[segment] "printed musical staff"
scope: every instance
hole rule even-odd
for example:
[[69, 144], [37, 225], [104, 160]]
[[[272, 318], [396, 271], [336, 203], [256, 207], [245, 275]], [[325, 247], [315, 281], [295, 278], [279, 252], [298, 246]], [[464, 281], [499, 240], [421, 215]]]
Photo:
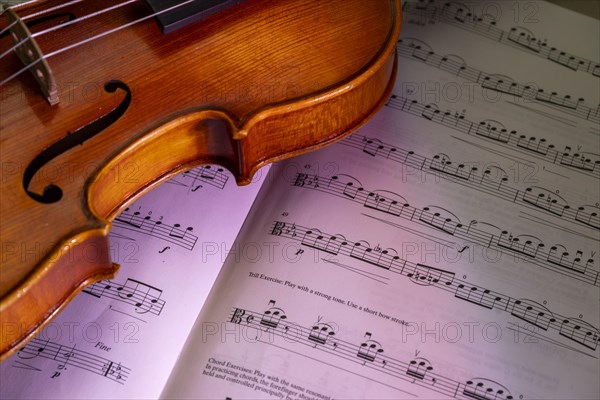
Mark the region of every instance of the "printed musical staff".
[[[356, 242], [338, 234], [332, 235], [313, 228], [307, 228], [293, 223], [293, 233], [289, 228], [291, 224], [275, 220], [269, 232], [273, 235], [299, 241], [303, 246], [312, 247], [309, 243], [315, 243], [312, 237], [321, 236], [321, 243], [333, 238], [344, 237], [343, 242], [326, 248], [330, 254], [347, 256], [407, 278], [412, 282], [421, 286], [433, 287], [451, 293], [456, 298], [489, 310], [500, 310], [545, 330], [552, 330], [564, 337], [592, 351], [596, 351], [600, 342], [600, 330], [587, 322], [571, 318], [567, 318], [551, 312], [545, 307], [533, 301], [526, 299], [517, 299], [509, 296], [471, 283], [457, 278], [453, 272], [432, 267], [424, 264], [411, 262], [398, 256], [398, 252], [392, 248], [383, 249], [378, 246], [373, 248], [367, 241]], [[360, 255], [353, 251], [357, 243], [361, 243], [363, 249]], [[322, 248], [315, 247], [318, 251]]]
[[397, 146], [381, 142], [380, 140], [358, 135], [352, 135], [339, 143], [361, 151], [373, 157], [381, 157], [410, 167], [425, 172], [430, 172], [451, 182], [495, 197], [527, 208], [545, 212], [550, 216], [588, 228], [600, 230], [600, 207], [593, 205], [585, 205], [577, 207], [571, 207], [568, 202], [554, 191], [536, 186], [529, 186], [523, 191], [510, 187], [508, 175], [505, 171], [498, 167], [489, 167], [482, 171], [476, 167], [469, 167], [462, 163], [452, 161], [448, 155], [438, 154], [431, 158], [425, 157]]
[[548, 45], [547, 40], [538, 38], [528, 29], [520, 26], [512, 27], [508, 32], [497, 27], [497, 21], [489, 15], [478, 16], [473, 13], [466, 4], [458, 2], [453, 2], [425, 0], [403, 2], [403, 11], [407, 16], [414, 17], [407, 20], [410, 22], [420, 24], [442, 22], [478, 35], [491, 40], [548, 60], [574, 71], [579, 71], [600, 78], [600, 62], [577, 56]]
[[160, 298], [162, 294], [162, 290], [139, 281], [128, 278], [124, 284], [120, 284], [107, 280], [96, 282], [86, 287], [83, 292], [98, 298], [104, 297], [110, 299], [119, 301], [134, 307], [136, 313], [141, 314], [150, 313], [159, 316], [165, 304], [164, 300]]
[[18, 351], [17, 356], [21, 359], [30, 360], [38, 358], [38, 357], [53, 360], [58, 362], [58, 369], [62, 370], [66, 369], [67, 365], [82, 369], [97, 374], [120, 384], [124, 384], [130, 374], [131, 370], [120, 363], [112, 361], [94, 354], [78, 349], [73, 346], [65, 346], [51, 341], [35, 338]]
[[463, 113], [442, 112], [435, 103], [425, 105], [401, 96], [392, 95], [386, 105], [394, 109], [408, 113], [468, 135], [484, 139], [499, 146], [545, 161], [563, 168], [589, 176], [600, 178], [600, 155], [579, 150], [575, 151], [568, 145], [562, 153], [555, 149], [555, 145], [547, 143], [546, 139], [519, 134], [514, 130], [509, 131], [503, 124], [497, 121], [487, 120], [476, 122], [466, 120]]
[[120, 228], [154, 237], [181, 247], [191, 251], [194, 247], [198, 238], [193, 233], [193, 227], [182, 228], [181, 224], [168, 225], [163, 223], [161, 219], [156, 220], [152, 218], [151, 214], [142, 216], [140, 211], [131, 212], [128, 208], [113, 220], [113, 228]]
[[[525, 234], [515, 234], [481, 221], [472, 220], [469, 224], [463, 224], [460, 219], [451, 212], [443, 208], [435, 206], [428, 206], [420, 208], [410, 205], [404, 197], [386, 190], [372, 191], [362, 187], [356, 178], [345, 175], [337, 175], [327, 178], [299, 173], [293, 180], [292, 186], [315, 190], [363, 205], [364, 207], [426, 227], [434, 228], [456, 238], [467, 240], [471, 244], [476, 244], [527, 260], [532, 264], [591, 285], [600, 287], [600, 272], [596, 262], [593, 258], [584, 259], [581, 251], [576, 252], [574, 257], [561, 245], [552, 246], [546, 251], [546, 244], [536, 237]], [[330, 238], [321, 235], [317, 237], [303, 240], [315, 240], [311, 247], [318, 248], [323, 251], [337, 251], [337, 248], [328, 246]], [[352, 187], [352, 193], [348, 193], [348, 186]], [[564, 250], [558, 251], [559, 246]], [[321, 244], [315, 242], [320, 240]]]
[[[433, 392], [443, 394], [457, 399], [500, 400], [511, 400], [515, 398], [506, 387], [490, 379], [478, 378], [469, 379], [462, 382], [452, 379], [435, 372], [430, 362], [421, 356], [407, 362], [385, 353], [382, 344], [372, 338], [373, 334], [369, 332], [365, 333], [364, 337], [354, 342], [335, 338], [335, 345], [318, 344], [310, 337], [314, 334], [315, 326], [305, 327], [297, 323], [290, 323], [286, 326], [279, 325], [271, 330], [272, 334], [268, 339], [261, 336], [257, 337], [257, 342], [270, 345], [302, 355], [306, 354], [306, 350], [295, 351], [298, 346], [311, 348], [313, 352], [320, 352], [347, 362], [360, 364], [367, 369], [363, 377], [377, 382], [381, 379], [388, 385], [402, 391], [402, 387], [393, 382], [400, 380], [425, 388]], [[260, 329], [261, 313], [241, 308], [234, 308], [228, 318], [228, 322], [244, 326]], [[374, 379], [367, 376], [369, 370], [374, 372], [382, 378]], [[311, 355], [311, 360], [320, 361], [317, 357]], [[347, 369], [340, 364], [339, 368]]]
[[527, 102], [534, 103], [549, 107], [555, 111], [560, 111], [578, 118], [596, 124], [600, 123], [600, 105], [594, 109], [584, 103], [583, 99], [574, 100], [568, 95], [560, 95], [555, 92], [548, 92], [530, 85], [523, 85], [506, 76], [488, 73], [467, 65], [460, 56], [452, 55], [441, 56], [432, 51], [430, 46], [419, 39], [406, 38], [398, 40], [397, 47], [398, 56], [420, 62], [478, 84], [484, 88], [508, 95], [515, 99], [520, 98]]
[[197, 192], [202, 186], [204, 184], [212, 186], [222, 190], [228, 182], [229, 177], [222, 167], [214, 165], [207, 165], [186, 171], [166, 182], [171, 184], [188, 187], [191, 192]]

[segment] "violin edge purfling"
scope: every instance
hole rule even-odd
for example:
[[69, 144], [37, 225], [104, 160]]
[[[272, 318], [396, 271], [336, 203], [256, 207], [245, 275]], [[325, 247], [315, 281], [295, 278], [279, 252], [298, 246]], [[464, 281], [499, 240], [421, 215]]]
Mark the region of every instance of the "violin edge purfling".
[[[74, 113], [75, 106], [62, 98], [58, 106], [50, 106], [40, 93], [31, 93], [31, 77], [21, 77], [17, 86], [27, 92], [19, 95], [32, 105], [20, 115], [9, 114], [18, 107], [8, 103], [7, 123], [3, 125], [3, 155], [26, 142], [34, 149], [14, 161], [23, 166], [65, 137], [65, 132], [79, 132], [71, 127], [78, 115], [103, 108], [92, 123], [84, 124], [90, 117], [83, 118], [81, 130], [110, 114], [114, 117], [94, 127], [99, 132], [70, 147], [68, 151], [48, 158], [50, 167], [62, 162], [81, 163], [87, 150], [95, 168], [90, 174], [78, 178], [70, 185], [59, 182], [62, 197], [48, 204], [38, 203], [30, 195], [42, 192], [43, 182], [32, 178], [30, 188], [25, 188], [19, 174], [2, 186], [2, 202], [17, 200], [16, 210], [3, 208], [7, 223], [2, 223], [2, 278], [0, 282], [0, 359], [4, 360], [30, 340], [82, 290], [92, 282], [113, 277], [119, 267], [109, 259], [108, 236], [112, 220], [133, 201], [156, 186], [177, 174], [203, 164], [219, 164], [230, 170], [239, 184], [248, 184], [258, 169], [266, 164], [316, 149], [343, 138], [362, 125], [383, 106], [394, 84], [397, 66], [395, 50], [401, 24], [399, 0], [357, 2], [330, 2], [317, 9], [326, 16], [344, 6], [348, 15], [360, 16], [366, 13], [370, 21], [385, 20], [369, 14], [387, 15], [387, 26], [352, 31], [356, 39], [368, 34], [369, 49], [353, 48], [341, 40], [348, 32], [332, 36], [331, 48], [342, 47], [339, 64], [331, 62], [332, 54], [323, 54], [322, 59], [309, 61], [294, 69], [288, 65], [281, 69], [282, 81], [292, 82], [294, 91], [262, 104], [255, 98], [238, 98], [236, 103], [220, 92], [214, 96], [204, 94], [207, 101], [197, 102], [191, 94], [182, 92], [181, 109], [168, 109], [175, 97], [174, 92], [150, 93], [150, 84], [141, 79], [128, 78], [133, 63], [118, 65], [117, 76], [103, 80], [98, 102], [81, 104], [82, 113]], [[231, 44], [244, 27], [243, 14], [252, 20], [247, 25], [260, 31], [264, 41], [275, 40], [270, 36], [289, 34], [290, 41], [297, 33], [297, 26], [278, 25], [281, 4], [274, 6], [266, 17], [259, 14], [267, 2], [241, 3], [224, 13], [231, 25], [232, 40], [223, 36], [223, 43]], [[172, 46], [158, 43], [150, 55], [166, 65], [176, 46], [190, 38], [205, 21], [200, 21], [163, 37], [173, 37]], [[11, 247], [13, 243], [22, 243], [27, 250], [42, 237], [33, 227], [46, 226], [51, 237], [42, 243], [43, 251], [21, 271], [15, 272], [21, 249]], [[243, 59], [223, 75], [234, 80], [235, 66], [241, 66], [239, 76], [257, 75], [259, 80], [277, 73], [270, 64], [253, 71], [242, 61], [248, 55], [242, 43], [234, 48]], [[30, 138], [18, 138], [18, 144], [4, 145], [12, 120], [19, 120], [27, 130], [35, 124], [49, 129]], [[149, 20], [131, 33], [124, 32], [114, 47], [126, 46], [124, 38], [143, 36], [142, 44], [159, 37], [157, 24]], [[216, 49], [216, 37], [198, 35], [198, 47], [206, 49], [211, 55], [222, 53], [231, 62], [230, 48]], [[299, 41], [292, 56], [292, 66], [306, 52], [315, 56], [321, 54], [313, 43]], [[322, 40], [331, 32], [348, 29], [348, 22], [330, 19], [315, 40]], [[187, 83], [210, 89], [210, 79], [195, 75], [182, 78], [181, 88]], [[59, 83], [70, 67], [49, 59]], [[123, 179], [122, 174], [132, 165], [136, 167], [135, 179]], [[212, 30], [219, 15], [213, 15], [205, 22]], [[317, 7], [303, 0], [293, 2], [296, 6]], [[267, 61], [278, 58], [281, 53], [266, 53]], [[97, 250], [93, 259], [83, 253], [90, 248]], [[25, 221], [24, 215], [38, 220], [37, 226]], [[326, 84], [313, 85], [312, 74]], [[139, 67], [142, 75], [147, 72], [147, 63]], [[169, 74], [161, 71], [161, 80], [169, 80]], [[110, 93], [108, 83], [119, 82]], [[26, 4], [41, 5], [47, 1], [35, 1]], [[42, 165], [38, 170], [42, 176], [46, 166]], [[274, 25], [283, 31], [270, 32]], [[225, 28], [220, 27], [216, 30], [222, 35]], [[380, 33], [375, 44], [374, 32]], [[319, 19], [305, 17], [305, 22]], [[161, 108], [150, 102], [156, 99]], [[266, 21], [264, 27], [255, 21]], [[86, 44], [81, 49], [93, 48]]]

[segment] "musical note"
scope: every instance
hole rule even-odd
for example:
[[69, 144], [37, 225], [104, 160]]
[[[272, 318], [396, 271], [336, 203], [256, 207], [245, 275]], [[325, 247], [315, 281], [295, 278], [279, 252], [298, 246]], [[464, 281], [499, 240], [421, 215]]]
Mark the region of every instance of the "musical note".
[[59, 361], [63, 362], [57, 366], [58, 371], [59, 370], [64, 370], [66, 369], [70, 359], [75, 356], [75, 345], [73, 345], [73, 347], [69, 350], [62, 351], [62, 345], [58, 350], [54, 359]]
[[380, 343], [371, 339], [371, 333], [366, 331], [365, 336], [368, 340], [363, 341], [358, 349], [357, 355], [360, 359], [371, 362], [374, 362], [377, 355], [383, 353], [383, 350]]
[[[365, 143], [365, 145], [363, 149], [364, 152], [372, 156], [376, 156], [379, 155], [380, 150], [386, 149], [382, 142], [378, 139], [371, 139]], [[387, 154], [388, 157], [391, 152], [392, 152], [392, 149], [390, 149]]]
[[[272, 327], [269, 335], [259, 335], [256, 341], [268, 345], [273, 345], [282, 350], [292, 352], [298, 355], [305, 355], [315, 362], [325, 362], [329, 367], [347, 370], [344, 363], [357, 363], [367, 367], [376, 374], [388, 376], [426, 389], [432, 392], [456, 398], [472, 397], [480, 394], [480, 387], [485, 387], [482, 393], [486, 393], [487, 388], [492, 387], [492, 392], [495, 396], [493, 400], [512, 400], [512, 394], [504, 387], [491, 380], [480, 378], [468, 380], [466, 384], [435, 372], [428, 359], [415, 356], [413, 360], [405, 361], [385, 354], [381, 343], [372, 339], [373, 334], [367, 331], [361, 340], [345, 340], [337, 337], [333, 343], [334, 331], [330, 324], [322, 323], [320, 316], [316, 323], [307, 327], [288, 321], [289, 325]], [[234, 307], [227, 321], [237, 324], [256, 328], [260, 330], [264, 314], [245, 309]], [[295, 327], [298, 333], [295, 340], [289, 340], [287, 327], [291, 325]], [[385, 385], [401, 389], [406, 388], [391, 381]], [[333, 364], [330, 357], [335, 357], [339, 360]], [[300, 347], [308, 348], [312, 353], [307, 355], [307, 350]], [[274, 305], [276, 301], [271, 300], [270, 304]], [[483, 382], [483, 386], [478, 386], [479, 382]], [[318, 357], [321, 353], [325, 357]], [[360, 372], [356, 373], [361, 376]], [[491, 400], [486, 398], [480, 399]]]
[[507, 76], [499, 74], [489, 74], [482, 79], [481, 86], [485, 89], [490, 89], [502, 93], [514, 95], [517, 97], [522, 97], [523, 92], [519, 92], [520, 88], [518, 84], [511, 78]]
[[[523, 201], [533, 205], [555, 215], [561, 217], [564, 215], [565, 211], [570, 209], [570, 207], [566, 200], [557, 194], [543, 188], [533, 186], [526, 189], [522, 197]], [[576, 215], [572, 218], [576, 220]]]
[[310, 230], [305, 232], [301, 240], [301, 243], [306, 246], [323, 251], [330, 254], [334, 255], [338, 254], [340, 246], [347, 246], [348, 243], [343, 236], [339, 235], [332, 235], [324, 236], [317, 230]]
[[477, 170], [477, 167], [468, 167], [463, 164], [456, 164], [450, 161], [450, 157], [444, 154], [436, 154], [432, 159], [428, 167], [432, 170], [438, 171], [448, 176], [451, 176], [468, 181], [471, 180], [474, 174]]
[[[478, 124], [474, 134], [491, 140], [497, 142], [508, 144], [511, 140], [512, 135], [516, 135], [516, 131], [511, 131], [509, 132], [501, 122], [495, 120], [485, 119]], [[521, 148], [517, 142], [516, 146]]]
[[139, 217], [140, 213], [139, 211], [133, 212], [135, 213], [129, 213], [128, 215], [129, 208], [127, 208], [118, 218], [119, 222], [130, 225], [136, 228], [141, 228], [144, 222], [144, 218]]
[[308, 339], [311, 341], [315, 342], [315, 347], [318, 345], [325, 345], [334, 335], [335, 337], [335, 332], [333, 328], [330, 324], [320, 322], [322, 318], [319, 318], [317, 322], [312, 327], [309, 334]]
[[[341, 174], [330, 178], [318, 177], [322, 184], [317, 187], [310, 187], [307, 179], [302, 189], [312, 189], [347, 200], [401, 219], [438, 230], [452, 236], [484, 247], [519, 256], [525, 256], [532, 264], [591, 285], [600, 286], [598, 268], [594, 259], [583, 265], [580, 260], [575, 264], [571, 260], [565, 261], [565, 255], [557, 257], [553, 248], [546, 250], [546, 245], [539, 238], [526, 234], [515, 234], [481, 221], [473, 221], [468, 225], [463, 224], [459, 218], [450, 211], [440, 207], [430, 205], [420, 209], [409, 205], [402, 196], [386, 191], [372, 191], [362, 188], [352, 199], [342, 194], [346, 184]], [[342, 247], [350, 247], [350, 257], [368, 258], [371, 263], [374, 258], [370, 246], [359, 242], [351, 243], [339, 234], [328, 236], [316, 229], [305, 231], [301, 241], [303, 245], [335, 255], [341, 252]], [[486, 226], [493, 232], [485, 231]]]
[[[547, 143], [546, 139], [523, 135], [519, 135], [515, 130], [509, 130], [499, 121], [488, 119], [477, 122], [468, 120], [462, 115], [455, 118], [447, 118], [452, 113], [446, 112], [427, 120], [444, 126], [467, 135], [472, 135], [489, 140], [494, 143], [530, 156], [583, 174], [600, 177], [600, 155], [584, 152], [572, 153], [571, 147], [567, 146], [564, 152], [557, 150], [554, 144]], [[409, 100], [403, 96], [392, 95], [387, 105], [391, 108], [417, 116], [422, 117], [423, 111], [427, 106], [420, 103], [416, 100]], [[389, 144], [381, 144], [385, 147], [380, 151], [384, 152], [390, 148], [394, 148], [403, 155], [407, 152]], [[407, 160], [393, 154], [386, 157], [408, 165]], [[357, 141], [354, 134], [341, 142]], [[411, 166], [421, 169], [418, 163], [412, 163]], [[373, 139], [365, 138], [367, 142]], [[354, 147], [358, 149], [357, 143]]]
[[428, 360], [421, 357], [417, 357], [417, 358], [410, 361], [407, 369], [406, 374], [412, 377], [420, 380], [424, 380], [428, 372], [432, 371], [433, 368]]
[[560, 323], [559, 334], [584, 346], [592, 350], [596, 349], [600, 340], [600, 331], [586, 322], [579, 319], [563, 319]]
[[447, 233], [451, 235], [455, 234], [458, 228], [462, 227], [460, 220], [451, 212], [441, 207], [435, 206], [427, 206], [422, 209], [422, 211], [417, 219], [425, 224]]
[[150, 214], [142, 218], [139, 211], [131, 213], [128, 208], [122, 213], [116, 217], [113, 223], [113, 228], [117, 228], [124, 229], [154, 237], [179, 246], [188, 250], [192, 250], [196, 244], [197, 238], [193, 233], [193, 227], [188, 227], [185, 229], [181, 229], [181, 225], [177, 223], [172, 226], [164, 224], [162, 220], [153, 220]]
[[[526, 101], [552, 107], [553, 110], [557, 110], [589, 122], [596, 124], [600, 123], [600, 115], [598, 110], [587, 105], [580, 99], [573, 101], [570, 96], [560, 95], [554, 92], [548, 94], [542, 89], [537, 89], [529, 85], [524, 85], [516, 82], [510, 78], [495, 74], [490, 74], [467, 65], [457, 56], [450, 57], [450, 55], [442, 56], [435, 54], [428, 45], [419, 39], [411, 38], [405, 38], [399, 40], [396, 48], [399, 56], [405, 58], [418, 61], [478, 84], [487, 89], [511, 95], [516, 98], [521, 98]], [[424, 57], [423, 47], [427, 48], [426, 57]], [[425, 119], [433, 119], [433, 117]]]
[[[166, 182], [168, 183], [180, 186], [188, 187], [191, 192], [195, 192], [204, 186], [196, 182], [200, 182], [223, 190], [229, 179], [228, 175], [223, 168], [213, 165], [206, 165], [186, 171], [174, 178]], [[191, 182], [186, 182], [191, 179]]]
[[511, 315], [512, 315], [533, 325], [541, 329], [547, 331], [551, 323], [555, 323], [556, 321], [553, 314], [545, 307], [533, 301], [524, 299], [514, 301], [512, 304]]
[[536, 53], [541, 53], [542, 49], [547, 46], [547, 41], [545, 40], [536, 39], [535, 35], [529, 29], [522, 27], [517, 26], [510, 29], [510, 30], [506, 38], [518, 46], [517, 47], [521, 46], [527, 49]]
[[510, 392], [503, 386], [496, 382], [483, 378], [476, 378], [467, 381], [462, 392], [466, 396], [478, 400], [492, 400], [501, 399], [512, 400], [513, 396], [509, 394]]
[[86, 287], [83, 292], [98, 298], [104, 297], [122, 302], [130, 305], [134, 307], [136, 312], [140, 314], [150, 313], [159, 316], [166, 302], [160, 298], [162, 294], [162, 290], [139, 281], [128, 278], [124, 284], [116, 284], [108, 280], [96, 282]]
[[431, 103], [433, 104], [427, 104], [423, 109], [421, 116], [426, 119], [430, 120], [430, 121], [434, 119], [434, 116], [438, 115], [440, 112], [439, 108], [438, 108], [437, 104]]
[[596, 205], [585, 205], [577, 208], [574, 219], [582, 223], [592, 227], [596, 228], [600, 227], [600, 208]]
[[[340, 247], [338, 254], [357, 259], [371, 265], [384, 268], [395, 274], [406, 277], [413, 283], [439, 289], [453, 294], [455, 298], [477, 305], [486, 309], [503, 311], [523, 320], [536, 324], [547, 329], [551, 328], [562, 336], [595, 351], [600, 343], [600, 331], [584, 321], [576, 324], [571, 323], [569, 319], [552, 312], [543, 307], [537, 307], [533, 302], [517, 299], [457, 278], [454, 273], [419, 263], [414, 263], [396, 256], [392, 256], [393, 252], [388, 251], [385, 255], [381, 255], [378, 260], [373, 257], [374, 249], [365, 245], [357, 246], [365, 248], [361, 251], [362, 257], [352, 249], [360, 242], [350, 242], [355, 244]], [[294, 225], [301, 238], [303, 232], [316, 231], [316, 229]], [[301, 239], [282, 234], [281, 236], [296, 240]], [[325, 233], [320, 233], [324, 237], [331, 236]]]
[[412, 43], [411, 50], [411, 57], [418, 59], [423, 62], [427, 62], [429, 56], [434, 54], [431, 47], [426, 43], [416, 38]]
[[383, 212], [395, 216], [400, 216], [405, 208], [408, 204], [405, 198], [394, 193], [388, 192], [385, 195], [381, 194], [377, 191], [373, 191], [368, 193], [363, 205], [367, 208], [369, 208]]
[[[395, 148], [394, 155], [387, 157], [389, 160], [401, 163], [426, 172], [430, 170], [440, 173], [439, 176], [447, 180], [493, 196], [496, 198], [520, 205], [535, 210], [541, 210], [556, 218], [589, 228], [600, 230], [600, 209], [596, 206], [571, 207], [564, 198], [547, 189], [535, 186], [531, 186], [523, 191], [512, 188], [507, 184], [508, 178], [507, 172], [496, 166], [487, 167], [481, 174], [475, 167], [467, 169], [463, 164], [453, 163], [448, 155], [438, 154], [430, 159], [418, 155], [411, 151], [407, 151], [389, 144], [381, 144], [385, 149]], [[403, 197], [387, 192], [386, 197], [397, 196], [387, 202], [380, 202], [380, 196], [375, 197], [377, 201], [370, 200], [365, 206], [397, 216], [405, 214], [408, 204]], [[360, 150], [371, 140], [363, 136], [354, 135], [343, 140], [341, 144]], [[399, 209], [398, 204], [404, 205]], [[331, 178], [340, 179], [336, 176]], [[308, 184], [304, 186], [312, 186]]]
[[507, 231], [502, 231], [498, 239], [498, 246], [503, 248], [512, 250], [513, 252], [525, 255], [532, 258], [536, 258], [539, 250], [545, 246], [539, 238], [529, 235], [517, 235], [515, 236]]
[[488, 289], [481, 288], [473, 285], [468, 285], [461, 283], [456, 286], [455, 297], [488, 309], [494, 309], [497, 303], [507, 303], [507, 299], [501, 295]]
[[431, 285], [440, 283], [447, 285], [451, 285], [454, 280], [455, 274], [451, 272], [426, 265], [420, 263], [416, 263], [413, 269], [406, 273], [406, 276], [413, 282], [420, 285]]
[[175, 224], [174, 224], [169, 233], [169, 236], [174, 238], [183, 239], [188, 231], [189, 232], [190, 232], [194, 229], [191, 227], [187, 227], [185, 230], [181, 229], [181, 225], [177, 223]]
[[[44, 341], [44, 340], [35, 338], [35, 345], [27, 346], [20, 349], [18, 353], [19, 357], [23, 359], [30, 359], [35, 358], [39, 356], [46, 357], [42, 354], [46, 354], [43, 352], [46, 351], [46, 347], [50, 344], [49, 340]], [[31, 343], [34, 341], [30, 342]]]
[[547, 255], [547, 261], [553, 264], [561, 267], [566, 269], [574, 271], [580, 274], [586, 274], [588, 270], [594, 262], [593, 258], [588, 259], [584, 265], [581, 257], [584, 254], [580, 251], [576, 252], [576, 257], [571, 260], [569, 253], [564, 246], [560, 245], [556, 245], [551, 247]]
[[478, 16], [473, 13], [463, 3], [455, 2], [445, 2], [442, 7], [438, 4], [428, 3], [425, 7], [422, 2], [408, 1], [403, 3], [403, 11], [412, 18], [408, 23], [415, 23], [422, 26], [426, 23], [442, 22], [491, 40], [548, 60], [552, 61], [573, 71], [581, 71], [596, 77], [600, 77], [600, 62], [594, 61], [565, 52], [549, 46], [546, 39], [539, 39], [528, 29], [520, 26], [512, 27], [508, 32], [496, 27], [497, 21], [489, 15]]
[[572, 150], [568, 145], [560, 156], [559, 163], [561, 165], [570, 167], [578, 170], [590, 172], [594, 173], [598, 170], [600, 163], [600, 157], [598, 154], [594, 154], [585, 152], [579, 152], [571, 153]]
[[[68, 365], [93, 373], [100, 375], [120, 384], [124, 384], [132, 370], [122, 365], [92, 353], [77, 349], [73, 346], [66, 349], [60, 344], [47, 340], [45, 341], [39, 338], [35, 338], [17, 352], [17, 357], [24, 359], [30, 359], [38, 357], [59, 361], [58, 370], [65, 370]], [[58, 377], [61, 374], [57, 372], [54, 376]]]
[[265, 326], [269, 328], [277, 328], [280, 321], [285, 320], [287, 317], [282, 309], [278, 308], [279, 307], [274, 307], [275, 301], [271, 300], [269, 303], [269, 309], [264, 312], [260, 320], [260, 324]]

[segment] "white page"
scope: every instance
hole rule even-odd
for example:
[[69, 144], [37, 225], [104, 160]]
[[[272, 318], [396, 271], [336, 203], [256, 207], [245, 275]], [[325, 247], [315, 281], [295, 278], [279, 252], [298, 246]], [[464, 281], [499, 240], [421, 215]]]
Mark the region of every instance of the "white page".
[[213, 165], [201, 167], [175, 177], [138, 200], [115, 220], [110, 235], [110, 247], [114, 261], [122, 265], [113, 281], [102, 281], [86, 288], [34, 340], [0, 366], [1, 381], [0, 398], [156, 398], [160, 394], [178, 355], [250, 207], [264, 179], [265, 169], [258, 171], [253, 182], [245, 187], [238, 187], [229, 172]]
[[[404, 26], [399, 51], [399, 76], [392, 99], [377, 116], [356, 134], [329, 148], [280, 163], [269, 176], [238, 238], [240, 248], [255, 249], [255, 259], [229, 256], [161, 397], [254, 399], [261, 398], [318, 399], [349, 398], [592, 399], [600, 398], [598, 242], [599, 164], [594, 164], [600, 151], [597, 107], [600, 85], [593, 67], [577, 71], [535, 54], [452, 23], [416, 19], [405, 4]], [[599, 22], [541, 2], [470, 3], [474, 13], [498, 11], [496, 24], [486, 26], [486, 32], [510, 32], [514, 25], [524, 26], [548, 45], [597, 65], [599, 58]], [[481, 84], [502, 86], [509, 80], [492, 74], [506, 75], [522, 85], [509, 87], [520, 96], [482, 88]], [[427, 7], [442, 10], [445, 1]]]

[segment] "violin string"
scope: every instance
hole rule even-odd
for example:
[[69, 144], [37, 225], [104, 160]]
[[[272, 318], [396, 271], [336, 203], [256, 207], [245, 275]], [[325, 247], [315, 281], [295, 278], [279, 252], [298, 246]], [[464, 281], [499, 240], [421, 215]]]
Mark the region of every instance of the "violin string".
[[0, 36], [4, 34], [7, 30], [11, 29], [15, 24], [16, 26], [17, 21], [14, 21], [7, 26], [1, 30], [0, 31]]
[[22, 18], [23, 21], [40, 16], [44, 14], [48, 14], [49, 13], [68, 6], [84, 1], [85, 0], [72, 0], [72, 1], [61, 4], [57, 6], [51, 7], [43, 10], [36, 13], [33, 13]]
[[6, 1], [4, 1], [0, 0], [0, 16], [4, 14], [7, 10], [13, 8], [13, 6], [19, 7], [27, 4], [37, 0], [13, 0], [12, 4], [10, 0]]
[[120, 26], [83, 40], [72, 44], [45, 55], [31, 62], [7, 78], [0, 82], [0, 87], [35, 65], [44, 60], [92, 41], [103, 37], [134, 25], [140, 22], [142, 22], [151, 18], [174, 10], [181, 7], [198, 0], [187, 0], [183, 2], [149, 15], [143, 17]]
[[[61, 4], [56, 6], [41, 10], [41, 11], [34, 13], [33, 13], [22, 18], [23, 21], [57, 10], [86, 0], [72, 0], [72, 1]], [[0, 15], [4, 14], [11, 7], [7, 6], [6, 8], [2, 9], [0, 9]], [[17, 4], [15, 5], [20, 6], [24, 4], [22, 3], [21, 4]], [[2, 7], [1, 1], [0, 3], [0, 7]]]
[[121, 7], [138, 1], [139, 0], [128, 0], [121, 3], [117, 4], [95, 12], [75, 19], [71, 21], [66, 22], [36, 33], [31, 35], [34, 38], [56, 30], [60, 28], [66, 27], [74, 24], [75, 23], [83, 21], [94, 17], [102, 14], [106, 12], [109, 12]]
[[61, 28], [66, 27], [85, 20], [95, 17], [104, 13], [109, 12], [121, 7], [137, 1], [138, 0], [128, 0], [124, 2], [95, 12], [94, 12], [71, 21], [66, 22], [35, 33], [21, 40], [1, 54], [0, 55], [0, 60], [12, 51], [24, 44], [24, 43], [42, 35], [55, 31]]

